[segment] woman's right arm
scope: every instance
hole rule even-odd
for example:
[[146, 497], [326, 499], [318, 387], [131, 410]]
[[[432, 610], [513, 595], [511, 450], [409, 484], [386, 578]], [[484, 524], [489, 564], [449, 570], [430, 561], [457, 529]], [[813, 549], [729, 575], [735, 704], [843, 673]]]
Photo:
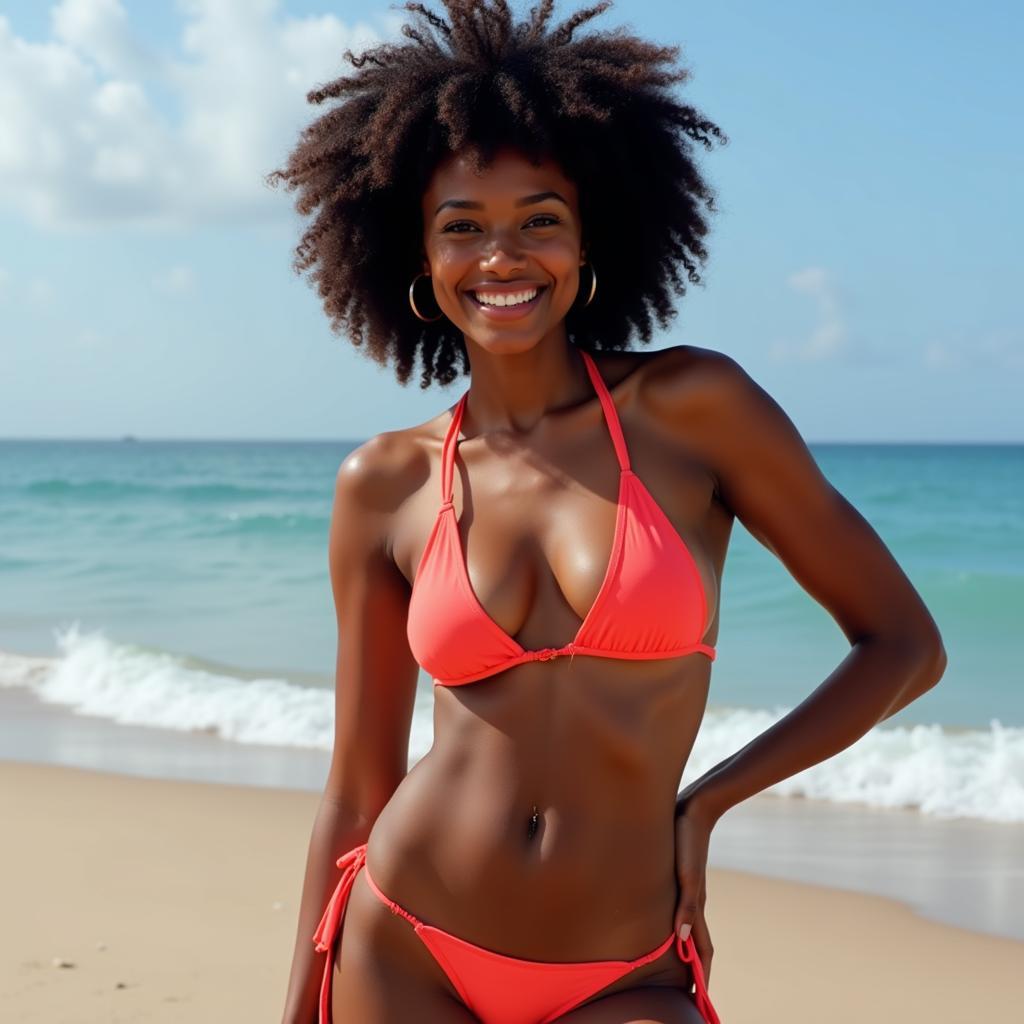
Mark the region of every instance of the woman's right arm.
[[374, 437], [345, 458], [337, 474], [328, 543], [330, 577], [337, 619], [338, 638], [335, 687], [335, 724], [333, 752], [325, 789], [315, 818], [306, 863], [295, 946], [282, 1024], [316, 1024], [318, 996], [325, 954], [315, 952], [312, 937], [338, 879], [337, 857], [366, 840], [378, 815], [408, 770], [408, 749], [418, 670], [406, 639], [409, 585], [391, 557], [391, 528], [395, 512], [410, 484], [409, 466], [414, 453], [397, 432]]

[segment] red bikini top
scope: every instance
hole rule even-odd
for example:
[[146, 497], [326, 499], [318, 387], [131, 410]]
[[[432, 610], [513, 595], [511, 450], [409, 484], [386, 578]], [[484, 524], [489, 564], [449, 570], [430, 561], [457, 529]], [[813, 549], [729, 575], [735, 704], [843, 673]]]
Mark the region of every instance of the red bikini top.
[[599, 399], [621, 469], [616, 521], [609, 563], [597, 596], [572, 641], [560, 647], [527, 650], [501, 628], [478, 601], [468, 578], [452, 495], [456, 443], [468, 391], [458, 400], [442, 446], [442, 502], [415, 574], [408, 613], [407, 636], [413, 656], [438, 685], [453, 686], [471, 683], [523, 663], [576, 654], [630, 660], [673, 658], [699, 652], [715, 659], [715, 647], [701, 642], [707, 630], [707, 599], [696, 563], [685, 543], [638, 476], [630, 468], [628, 453], [615, 405], [590, 354], [580, 350]]

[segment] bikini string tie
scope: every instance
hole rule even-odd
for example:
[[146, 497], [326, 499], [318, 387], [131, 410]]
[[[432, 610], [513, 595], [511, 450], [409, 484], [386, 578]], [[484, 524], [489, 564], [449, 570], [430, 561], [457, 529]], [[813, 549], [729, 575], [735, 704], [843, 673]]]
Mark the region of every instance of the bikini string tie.
[[696, 991], [696, 1005], [707, 1024], [720, 1024], [720, 1019], [709, 998], [703, 968], [696, 950], [692, 935], [688, 935], [685, 941], [676, 933], [676, 945], [679, 958], [685, 962], [690, 963], [693, 971]]
[[364, 843], [350, 850], [336, 861], [337, 866], [343, 869], [342, 875], [330, 899], [320, 922], [312, 938], [317, 952], [328, 952], [333, 944], [351, 887], [358, 872], [365, 862], [366, 844]]

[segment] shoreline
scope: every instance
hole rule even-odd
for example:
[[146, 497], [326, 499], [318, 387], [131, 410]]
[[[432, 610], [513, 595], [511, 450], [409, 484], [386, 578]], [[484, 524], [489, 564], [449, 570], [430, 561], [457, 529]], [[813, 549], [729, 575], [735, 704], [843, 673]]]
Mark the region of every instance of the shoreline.
[[[309, 833], [319, 798], [315, 792], [144, 777], [0, 760], [0, 814], [11, 827], [4, 842], [6, 871], [0, 872], [0, 898], [17, 928], [0, 929], [0, 1018], [32, 1023], [73, 1018], [82, 1024], [120, 1019], [147, 1022], [277, 1019], [283, 1004]], [[996, 1020], [1024, 999], [1024, 978], [1018, 968], [1024, 944], [926, 920], [898, 901], [712, 866], [709, 870], [708, 920], [716, 950], [709, 990], [723, 1020], [816, 1024], [824, 1017], [836, 1024], [910, 1019], [953, 1024], [969, 1017]], [[54, 966], [54, 957], [74, 966]]]
[[[758, 795], [727, 812], [714, 829], [708, 865], [754, 876], [897, 900], [921, 918], [985, 934], [1024, 942], [1024, 826], [967, 819], [940, 819], [901, 809], [882, 809], [817, 800]], [[330, 761], [327, 752], [305, 748], [235, 743], [211, 734], [118, 724], [107, 719], [76, 714], [62, 706], [43, 702], [31, 691], [16, 688], [0, 690], [0, 761], [50, 765], [163, 781], [191, 782], [320, 795]]]

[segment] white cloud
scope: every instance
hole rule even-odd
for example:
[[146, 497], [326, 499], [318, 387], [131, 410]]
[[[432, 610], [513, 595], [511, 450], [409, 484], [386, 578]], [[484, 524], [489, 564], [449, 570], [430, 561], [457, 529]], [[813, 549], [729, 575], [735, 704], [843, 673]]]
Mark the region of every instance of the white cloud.
[[169, 294], [179, 294], [190, 291], [195, 287], [195, 275], [191, 267], [180, 265], [169, 268], [163, 272], [154, 276], [152, 283], [157, 290]]
[[[305, 103], [307, 90], [353, 69], [342, 57], [347, 48], [356, 52], [381, 40], [382, 34], [366, 24], [347, 25], [332, 14], [298, 17], [281, 14], [277, 0], [177, 0], [182, 23], [178, 50], [152, 53], [134, 32], [122, 0], [61, 0], [51, 12], [52, 39], [37, 44], [16, 36], [9, 21], [0, 15], [0, 201], [41, 227], [72, 229], [126, 222], [161, 227], [286, 216], [294, 199], [283, 190], [268, 190], [263, 175], [282, 165], [302, 126], [324, 110]], [[379, 22], [390, 35], [405, 19], [388, 15]]]
[[790, 275], [787, 281], [788, 287], [811, 297], [817, 306], [818, 322], [809, 338], [799, 343], [790, 344], [779, 342], [774, 344], [771, 351], [774, 358], [780, 360], [816, 361], [833, 358], [843, 353], [847, 345], [847, 330], [841, 311], [837, 290], [828, 272], [820, 267], [808, 267]]
[[71, 49], [94, 62], [108, 75], [143, 76], [157, 56], [150, 53], [131, 33], [126, 14], [119, 0], [62, 0], [51, 12], [53, 34]]

